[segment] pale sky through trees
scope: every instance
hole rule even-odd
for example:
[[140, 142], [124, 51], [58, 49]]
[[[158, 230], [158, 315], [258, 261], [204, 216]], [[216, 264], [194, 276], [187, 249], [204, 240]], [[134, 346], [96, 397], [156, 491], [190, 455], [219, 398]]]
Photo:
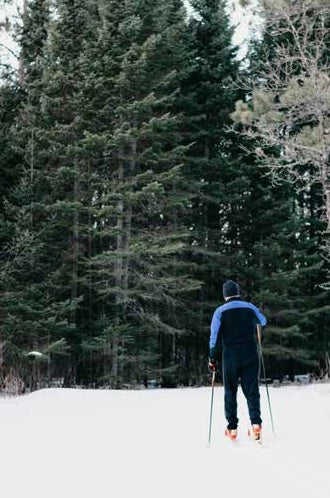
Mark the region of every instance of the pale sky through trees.
[[[239, 4], [238, 0], [229, 0], [228, 5], [230, 9], [231, 17], [233, 25], [237, 27], [233, 39], [233, 43], [241, 46], [239, 54], [239, 58], [244, 57], [247, 48], [245, 42], [250, 38], [250, 27], [253, 22], [254, 17], [251, 10], [242, 9]], [[0, 22], [4, 22], [7, 17], [11, 23], [15, 23], [15, 16], [17, 16], [17, 8], [23, 4], [22, 0], [13, 1], [13, 5], [3, 5], [3, 2], [0, 0]], [[17, 48], [11, 36], [2, 27], [0, 34], [0, 43], [4, 45], [14, 52], [17, 52]], [[4, 47], [0, 45], [0, 61], [16, 66], [17, 66], [17, 59]], [[188, 0], [183, 0], [190, 14], [192, 11]]]
[[[251, 1], [251, 7], [243, 9], [240, 5], [239, 0], [227, 0], [227, 3], [233, 27], [236, 26], [235, 33], [233, 37], [233, 44], [240, 46], [238, 57], [241, 59], [246, 55], [247, 47], [246, 43], [251, 37], [251, 26], [255, 26], [257, 19], [255, 13], [255, 8], [258, 2], [258, 0]], [[192, 13], [192, 10], [190, 6], [189, 0], [184, 0], [188, 13]]]

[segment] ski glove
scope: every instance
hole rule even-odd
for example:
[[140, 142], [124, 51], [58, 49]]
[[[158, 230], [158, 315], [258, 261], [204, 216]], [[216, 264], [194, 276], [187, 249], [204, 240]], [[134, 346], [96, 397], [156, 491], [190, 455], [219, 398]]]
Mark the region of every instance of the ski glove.
[[214, 359], [210, 358], [208, 361], [208, 369], [210, 373], [212, 373], [216, 371], [216, 364]]

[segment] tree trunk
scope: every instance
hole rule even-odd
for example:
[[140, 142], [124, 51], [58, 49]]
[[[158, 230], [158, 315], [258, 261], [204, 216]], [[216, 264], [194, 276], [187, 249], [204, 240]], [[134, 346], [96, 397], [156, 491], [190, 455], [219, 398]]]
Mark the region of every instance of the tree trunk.
[[[79, 244], [79, 216], [78, 209], [76, 206], [74, 210], [73, 221], [73, 230], [72, 253], [72, 272], [71, 295], [71, 299], [76, 301], [78, 292], [77, 286], [78, 276], [78, 266]], [[78, 203], [79, 199], [79, 168], [77, 159], [75, 159], [74, 166], [74, 174], [73, 197], [74, 203]], [[75, 323], [76, 320], [76, 314], [74, 310], [72, 313], [72, 318]]]
[[[18, 70], [18, 79], [20, 87], [23, 88], [25, 84], [25, 62], [23, 54], [21, 49], [21, 51], [19, 56], [18, 65], [19, 63]], [[23, 17], [25, 16], [27, 12], [28, 0], [24, 0], [23, 3]]]
[[[122, 199], [120, 199], [117, 204], [117, 222], [116, 227], [118, 231], [116, 238], [116, 252], [117, 250], [116, 260], [114, 266], [114, 271], [115, 285], [118, 289], [122, 289], [123, 277], [123, 257], [121, 253], [123, 246], [123, 236], [122, 234], [123, 226], [124, 204]], [[114, 385], [117, 386], [119, 381], [118, 377], [119, 369], [119, 334], [118, 329], [114, 328], [112, 336], [112, 362], [111, 375]], [[119, 161], [118, 180], [119, 185], [123, 184], [124, 174], [124, 162], [121, 158]], [[118, 295], [116, 298], [116, 308], [117, 318], [115, 323], [118, 328], [120, 324], [120, 316], [118, 308], [119, 300]]]
[[330, 235], [330, 180], [329, 167], [325, 164], [323, 168], [322, 178], [322, 182], [325, 199], [325, 211], [327, 223], [326, 233]]
[[[130, 244], [132, 224], [132, 205], [130, 200], [127, 205], [125, 216], [125, 249], [126, 255], [125, 259], [124, 276], [124, 289], [127, 290], [128, 288], [129, 266], [129, 256], [127, 256], [128, 252], [130, 248]], [[135, 170], [136, 166], [136, 160], [137, 142], [134, 138], [131, 143], [131, 157], [129, 163], [129, 174], [131, 177]]]

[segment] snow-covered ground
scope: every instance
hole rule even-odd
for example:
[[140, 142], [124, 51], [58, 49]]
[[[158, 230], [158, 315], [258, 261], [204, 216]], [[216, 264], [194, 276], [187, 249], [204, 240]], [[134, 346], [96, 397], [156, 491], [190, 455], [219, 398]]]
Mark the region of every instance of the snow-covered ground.
[[207, 498], [324, 498], [329, 496], [330, 483], [329, 460], [330, 436], [330, 384], [270, 388], [276, 432], [275, 439], [271, 434], [265, 389], [261, 387], [264, 424], [264, 445], [260, 446], [247, 439], [247, 413], [243, 396], [239, 394], [240, 414], [240, 427], [238, 443], [227, 442], [223, 435], [224, 423], [222, 401], [223, 391], [221, 387], [216, 388], [215, 395], [213, 437], [211, 447], [207, 445], [210, 398], [211, 388], [136, 391], [43, 390], [19, 398], [0, 398], [0, 498], [101, 498], [106, 497], [163, 498]]

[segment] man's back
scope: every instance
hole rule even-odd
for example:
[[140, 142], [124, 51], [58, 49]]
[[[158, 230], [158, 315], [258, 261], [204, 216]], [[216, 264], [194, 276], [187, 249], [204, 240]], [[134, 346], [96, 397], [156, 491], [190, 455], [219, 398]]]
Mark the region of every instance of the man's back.
[[240, 346], [255, 346], [255, 333], [257, 324], [266, 325], [266, 319], [254, 304], [235, 298], [232, 298], [223, 305], [217, 308], [213, 316], [211, 327], [210, 347], [215, 347], [221, 337], [224, 348]]

